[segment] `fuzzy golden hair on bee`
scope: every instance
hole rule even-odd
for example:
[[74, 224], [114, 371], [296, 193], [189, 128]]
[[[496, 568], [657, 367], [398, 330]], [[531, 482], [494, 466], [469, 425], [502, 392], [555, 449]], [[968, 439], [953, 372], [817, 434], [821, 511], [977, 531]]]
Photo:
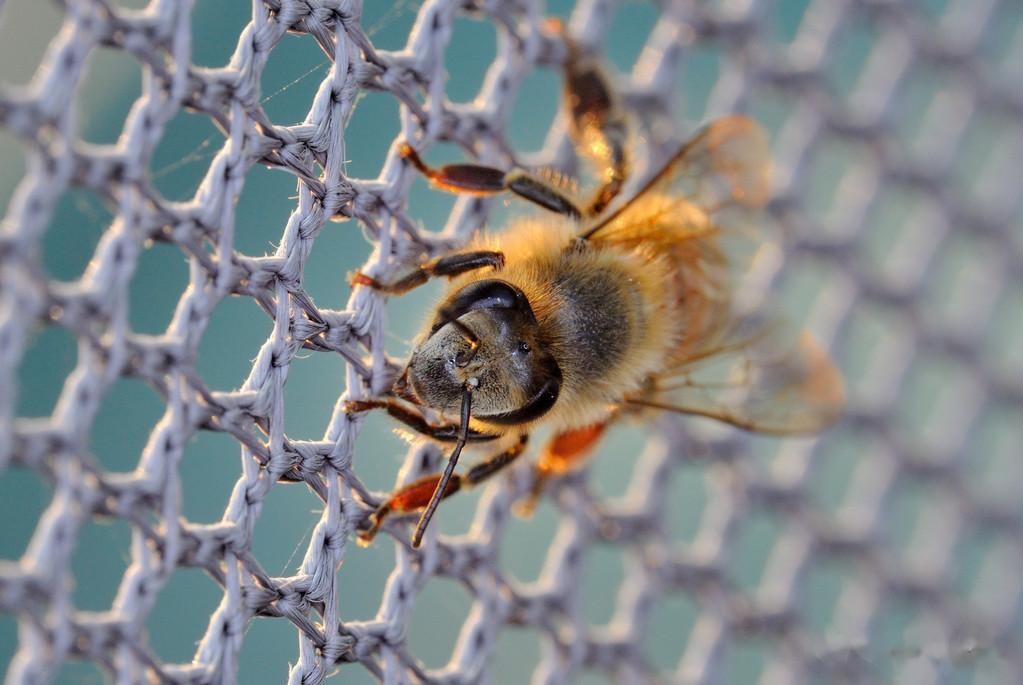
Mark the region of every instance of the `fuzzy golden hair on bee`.
[[[428, 316], [404, 370], [389, 397], [352, 404], [351, 411], [382, 408], [420, 434], [454, 445], [445, 471], [401, 488], [382, 501], [360, 530], [360, 541], [369, 542], [392, 513], [422, 512], [411, 542], [417, 547], [440, 501], [501, 471], [523, 454], [529, 433], [543, 425], [555, 433], [535, 464], [534, 497], [547, 479], [583, 463], [609, 425], [627, 415], [644, 415], [657, 410], [715, 419], [747, 430], [775, 434], [814, 433], [836, 421], [844, 403], [841, 377], [821, 347], [765, 308], [747, 311], [735, 295], [738, 283], [764, 241], [759, 213], [771, 194], [767, 138], [755, 121], [738, 115], [714, 121], [696, 134], [629, 198], [619, 196], [630, 165], [622, 117], [601, 71], [572, 48], [565, 66], [572, 136], [582, 154], [597, 165], [598, 186], [586, 203], [562, 179], [521, 169], [502, 170], [470, 164], [430, 168], [407, 143], [401, 151], [411, 165], [442, 190], [478, 194], [510, 191], [549, 213], [513, 221], [503, 232], [479, 237], [460, 251], [432, 259], [390, 284], [356, 273], [352, 282], [398, 294], [439, 275], [450, 279], [446, 291]], [[460, 475], [454, 470], [465, 445], [484, 445], [490, 454]]]
[[551, 187], [556, 189], [572, 199], [578, 199], [580, 191], [578, 179], [563, 172], [555, 168], [547, 166], [536, 169], [533, 173], [537, 178]]

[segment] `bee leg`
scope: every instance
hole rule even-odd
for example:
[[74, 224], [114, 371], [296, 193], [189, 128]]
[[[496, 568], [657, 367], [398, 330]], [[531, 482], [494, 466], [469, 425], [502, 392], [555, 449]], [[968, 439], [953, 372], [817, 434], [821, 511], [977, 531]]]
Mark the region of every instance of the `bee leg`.
[[[396, 491], [371, 514], [357, 533], [357, 541], [359, 545], [366, 546], [370, 544], [382, 526], [386, 518], [392, 513], [402, 514], [422, 509], [429, 503], [441, 479], [441, 474], [434, 474], [420, 479]], [[445, 498], [457, 492], [461, 487], [461, 476], [453, 474], [447, 484], [441, 497]]]
[[489, 266], [498, 269], [504, 266], [504, 256], [502, 252], [479, 250], [445, 256], [429, 260], [410, 273], [390, 283], [384, 283], [361, 272], [353, 272], [349, 278], [351, 285], [364, 285], [389, 294], [403, 294], [427, 282], [430, 278], [439, 276], [452, 277], [474, 270]]
[[528, 434], [522, 434], [518, 442], [509, 449], [494, 455], [475, 465], [468, 470], [464, 478], [465, 483], [470, 486], [476, 485], [488, 479], [512, 463], [524, 452], [528, 439]]
[[550, 479], [563, 474], [581, 465], [592, 455], [594, 449], [609, 423], [605, 421], [588, 427], [559, 433], [546, 445], [535, 466], [535, 480], [530, 493], [516, 505], [516, 513], [525, 517], [531, 516], [538, 500]]
[[[367, 519], [365, 527], [358, 532], [358, 544], [367, 546], [379, 531], [389, 514], [403, 514], [418, 511], [427, 506], [441, 478], [441, 474], [435, 474], [420, 479], [396, 491]], [[489, 478], [515, 461], [524, 451], [528, 436], [523, 435], [517, 443], [509, 449], [496, 454], [473, 466], [464, 475], [452, 474], [441, 497], [445, 499], [464, 488], [471, 487]]]
[[599, 166], [600, 186], [583, 210], [587, 216], [597, 216], [618, 195], [630, 170], [626, 152], [628, 132], [626, 119], [607, 77], [597, 60], [584, 54], [580, 47], [569, 37], [558, 20], [549, 20], [549, 29], [561, 35], [567, 46], [567, 56], [564, 66], [564, 97], [569, 115], [570, 134], [578, 149]]
[[489, 195], [509, 191], [547, 210], [571, 217], [581, 217], [581, 211], [570, 198], [551, 185], [531, 175], [525, 170], [516, 168], [506, 172], [496, 168], [473, 164], [454, 164], [436, 168], [428, 166], [408, 143], [402, 143], [400, 153], [436, 187], [449, 192], [473, 195]]
[[[385, 409], [390, 416], [396, 419], [414, 431], [420, 434], [441, 442], [456, 442], [460, 431], [459, 425], [450, 423], [434, 424], [429, 423], [424, 416], [405, 405], [392, 399], [373, 400], [354, 400], [346, 402], [345, 409], [347, 413], [354, 413], [366, 411], [373, 409]], [[481, 432], [469, 428], [467, 432], [467, 442], [485, 442], [497, 439], [499, 435]]]

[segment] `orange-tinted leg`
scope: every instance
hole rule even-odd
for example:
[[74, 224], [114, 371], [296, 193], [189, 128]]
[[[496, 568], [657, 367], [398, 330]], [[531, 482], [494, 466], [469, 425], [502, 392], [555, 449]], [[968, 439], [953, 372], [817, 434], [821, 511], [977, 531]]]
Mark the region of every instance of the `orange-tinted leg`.
[[626, 152], [628, 133], [625, 115], [605, 73], [597, 59], [584, 53], [565, 31], [559, 19], [551, 19], [547, 21], [548, 29], [562, 36], [567, 48], [567, 57], [564, 64], [564, 95], [569, 117], [569, 131], [578, 149], [598, 166], [600, 185], [583, 210], [587, 216], [598, 216], [621, 191], [629, 171], [629, 164]]
[[[358, 532], [358, 543], [364, 546], [369, 544], [377, 534], [387, 516], [391, 514], [404, 514], [421, 510], [429, 504], [432, 496], [441, 479], [441, 474], [434, 474], [420, 479], [396, 491], [369, 517], [364, 528]], [[488, 479], [515, 461], [524, 451], [527, 441], [527, 436], [523, 434], [517, 444], [507, 450], [494, 455], [470, 468], [465, 475], [453, 474], [448, 482], [442, 495], [443, 500], [462, 489], [474, 486]]]
[[[388, 414], [416, 432], [441, 442], [455, 442], [458, 438], [461, 426], [452, 423], [436, 424], [430, 424], [424, 416], [414, 409], [415, 405], [407, 405], [392, 399], [371, 399], [367, 400], [351, 400], [345, 403], [345, 412], [352, 413], [367, 411], [374, 409], [385, 409]], [[495, 434], [483, 433], [469, 428], [466, 434], [467, 442], [484, 442], [494, 440], [502, 436]]]
[[391, 294], [402, 294], [426, 283], [430, 278], [439, 276], [454, 277], [470, 271], [486, 267], [501, 268], [504, 264], [504, 257], [502, 253], [493, 251], [470, 251], [433, 259], [424, 263], [408, 274], [390, 283], [384, 283], [358, 271], [351, 273], [349, 279], [351, 285], [362, 285]]
[[529, 495], [517, 505], [517, 513], [527, 517], [533, 513], [537, 501], [550, 478], [561, 475], [581, 465], [590, 456], [606, 429], [608, 421], [582, 428], [559, 433], [546, 445], [536, 465], [536, 479]]
[[507, 172], [491, 167], [474, 164], [452, 164], [437, 168], [427, 165], [408, 143], [402, 143], [400, 153], [437, 188], [454, 193], [473, 195], [489, 195], [509, 191], [545, 209], [571, 217], [579, 217], [581, 212], [572, 199], [551, 185], [521, 169], [513, 169]]

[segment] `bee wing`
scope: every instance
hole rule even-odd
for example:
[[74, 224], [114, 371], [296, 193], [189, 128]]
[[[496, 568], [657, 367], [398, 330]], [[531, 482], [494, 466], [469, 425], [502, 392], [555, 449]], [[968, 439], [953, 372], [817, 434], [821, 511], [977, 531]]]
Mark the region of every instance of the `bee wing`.
[[818, 431], [836, 420], [845, 404], [842, 378], [825, 352], [809, 333], [802, 333], [769, 312], [759, 302], [737, 302], [741, 284], [752, 262], [761, 255], [770, 260], [772, 245], [764, 239], [762, 208], [770, 196], [770, 165], [768, 140], [759, 125], [747, 117], [731, 116], [710, 123], [685, 144], [630, 200], [581, 234], [589, 240], [672, 252], [682, 272], [678, 277], [686, 334], [665, 370], [642, 395], [626, 398], [626, 405], [649, 407], [714, 418], [748, 430], [777, 434], [792, 434]]
[[654, 408], [713, 418], [747, 430], [782, 435], [815, 432], [827, 427], [839, 417], [844, 406], [844, 390], [842, 378], [827, 354], [809, 332], [800, 332], [780, 321], [767, 319], [762, 315], [752, 315], [734, 320], [714, 341], [682, 358], [654, 381], [650, 390], [641, 395], [626, 398], [626, 405]]
[[731, 223], [729, 215], [744, 215], [763, 206], [769, 198], [771, 168], [768, 141], [762, 129], [753, 119], [742, 116], [728, 116], [708, 124], [683, 145], [642, 188], [620, 207], [582, 232], [582, 238], [601, 241], [678, 240], [708, 231], [726, 229]]

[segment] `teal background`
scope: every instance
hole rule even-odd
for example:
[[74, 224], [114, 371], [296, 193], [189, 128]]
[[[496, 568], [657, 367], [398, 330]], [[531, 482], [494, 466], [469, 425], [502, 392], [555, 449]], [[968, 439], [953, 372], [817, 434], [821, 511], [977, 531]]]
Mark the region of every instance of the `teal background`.
[[[172, 576], [149, 619], [150, 644], [164, 662], [188, 662], [221, 596], [220, 587], [197, 570], [181, 569]], [[199, 349], [198, 369], [210, 389], [229, 390], [241, 385], [272, 324], [253, 302], [238, 298], [220, 304]], [[141, 381], [122, 379], [114, 386], [93, 426], [92, 447], [96, 458], [110, 471], [133, 470], [149, 433], [163, 411], [162, 399]], [[113, 143], [139, 90], [140, 68], [129, 55], [98, 49], [77, 98], [81, 137], [92, 142]], [[303, 486], [278, 485], [270, 491], [255, 531], [254, 554], [272, 575], [295, 573], [321, 505]], [[112, 215], [101, 199], [86, 191], [71, 191], [62, 198], [42, 247], [43, 265], [52, 278], [70, 281], [80, 276]], [[197, 522], [217, 522], [240, 471], [238, 443], [220, 434], [202, 433], [191, 441], [181, 465], [185, 516]], [[262, 80], [266, 111], [276, 123], [300, 123], [329, 65], [311, 38], [288, 35], [272, 54]], [[87, 611], [110, 607], [129, 558], [129, 525], [114, 521], [94, 521], [83, 528], [74, 560], [74, 605]], [[153, 160], [152, 173], [158, 189], [171, 199], [190, 198], [224, 138], [205, 117], [182, 112], [171, 122]], [[293, 360], [287, 384], [287, 434], [300, 440], [322, 437], [343, 382], [344, 364], [336, 354], [307, 354]], [[291, 175], [258, 167], [249, 174], [237, 209], [236, 249], [252, 256], [272, 251], [293, 206], [294, 183]], [[176, 247], [157, 243], [144, 252], [131, 288], [131, 326], [141, 333], [164, 331], [188, 278], [185, 257]], [[434, 579], [418, 600], [408, 633], [412, 651], [431, 668], [446, 664], [469, 608], [470, 595], [452, 580]], [[37, 330], [19, 369], [19, 416], [48, 416], [76, 359], [75, 340], [60, 328]], [[30, 0], [9, 0], [0, 17], [0, 81], [26, 83], [59, 25], [58, 9]], [[364, 262], [371, 249], [355, 222], [327, 224], [305, 269], [304, 286], [320, 307], [343, 309], [348, 298], [345, 274]], [[346, 133], [349, 175], [374, 178], [398, 129], [398, 104], [390, 95], [369, 92], [360, 101]], [[12, 469], [0, 477], [0, 558], [18, 559], [51, 495], [49, 486], [33, 473]], [[340, 610], [343, 620], [372, 619], [394, 560], [393, 546], [383, 540], [367, 549], [351, 546], [339, 572]], [[255, 619], [248, 630], [241, 653], [239, 683], [283, 682], [298, 652], [295, 631], [287, 620]], [[460, 18], [447, 54], [449, 98], [460, 102], [473, 98], [495, 53], [493, 25]], [[193, 62], [211, 66], [226, 64], [249, 15], [249, 3], [199, 0], [193, 13]], [[508, 138], [518, 151], [539, 149], [558, 106], [559, 79], [552, 71], [530, 75], [514, 106]], [[514, 522], [501, 548], [502, 563], [518, 580], [536, 579], [557, 523], [556, 511], [545, 502], [531, 520]], [[370, 416], [358, 441], [357, 471], [370, 488], [389, 489], [408, 449], [386, 418]], [[628, 560], [622, 549], [598, 547], [589, 550], [583, 592], [586, 620], [597, 625], [610, 619]], [[676, 594], [657, 604], [646, 646], [651, 661], [667, 671], [675, 666], [697, 610], [692, 598]], [[609, 60], [620, 69], [629, 70], [658, 13], [651, 2], [624, 2], [606, 45]], [[737, 586], [753, 588], [783, 523], [768, 514], [750, 519], [733, 556]], [[628, 479], [641, 430], [622, 428], [612, 435], [593, 464], [595, 488], [604, 495], [620, 494]], [[707, 494], [705, 468], [694, 465], [677, 469], [671, 486], [678, 540], [692, 540]], [[524, 683], [540, 655], [536, 634], [508, 628], [502, 635], [495, 660], [496, 683]], [[395, 49], [403, 46], [419, 3], [366, 3], [363, 22], [377, 47]], [[436, 288], [429, 287], [389, 303], [389, 352], [403, 355]], [[718, 64], [713, 50], [695, 51], [683, 90], [686, 116], [697, 121]], [[836, 588], [852, 574], [848, 568], [816, 568], [807, 589], [808, 615], [824, 629]], [[25, 168], [18, 142], [0, 130], [0, 206], [5, 206]], [[410, 198], [410, 212], [427, 226], [440, 227], [453, 201], [417, 182]], [[728, 651], [729, 682], [750, 682], [760, 670], [766, 646], [750, 641]], [[847, 456], [827, 461], [814, 490], [825, 507], [842, 491], [854, 460]], [[437, 525], [445, 532], [466, 531], [479, 496], [478, 492], [446, 503]], [[872, 36], [856, 33], [833, 74], [838, 85], [853, 77]], [[881, 620], [879, 644], [895, 646], [914, 613], [910, 607], [892, 607]], [[780, 38], [790, 40], [806, 3], [796, 0], [776, 3], [771, 21]], [[104, 679], [92, 664], [68, 663], [58, 681], [96, 684]], [[9, 662], [16, 642], [15, 620], [0, 614], [0, 671]], [[893, 524], [909, 532], [921, 494], [906, 494], [906, 514]], [[337, 680], [354, 683], [375, 682], [360, 666], [343, 667]], [[836, 178], [850, 151], [838, 150], [817, 184]], [[860, 437], [839, 430], [829, 454], [849, 452]], [[786, 103], [766, 102], [760, 115], [769, 127], [779, 121]], [[825, 274], [810, 274], [792, 292], [791, 307], [798, 312], [800, 295]], [[459, 151], [443, 145], [430, 151], [432, 162], [459, 159]], [[920, 370], [921, 395], [945, 368]], [[992, 440], [1011, 440], [1013, 428], [1000, 424], [991, 429]], [[766, 469], [777, 443], [758, 439]], [[869, 362], [851, 354], [841, 360], [848, 371]], [[570, 2], [552, 2], [549, 13], [566, 17]], [[884, 334], [865, 326], [865, 346]], [[866, 248], [885, 254], [891, 245], [881, 240]], [[606, 682], [606, 676], [589, 673], [578, 682]], [[906, 416], [910, 426], [927, 418]], [[890, 223], [899, 221], [897, 200]], [[950, 272], [960, 271], [953, 256]]]

